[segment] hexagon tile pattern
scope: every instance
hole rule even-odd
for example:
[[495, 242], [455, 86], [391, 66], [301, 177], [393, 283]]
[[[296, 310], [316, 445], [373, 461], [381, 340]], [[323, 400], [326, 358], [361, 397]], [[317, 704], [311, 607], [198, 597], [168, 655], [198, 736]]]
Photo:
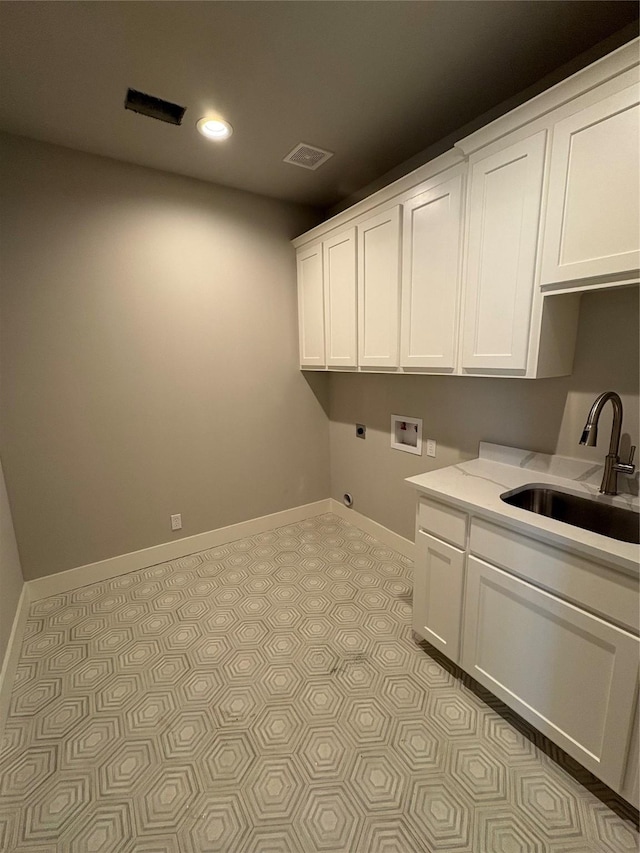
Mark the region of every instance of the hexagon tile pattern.
[[425, 644], [418, 642], [410, 629], [411, 561], [330, 513], [32, 604], [0, 751], [0, 850], [39, 853], [482, 853], [622, 853], [639, 849], [633, 810], [613, 801], [603, 786], [586, 788], [557, 750]]

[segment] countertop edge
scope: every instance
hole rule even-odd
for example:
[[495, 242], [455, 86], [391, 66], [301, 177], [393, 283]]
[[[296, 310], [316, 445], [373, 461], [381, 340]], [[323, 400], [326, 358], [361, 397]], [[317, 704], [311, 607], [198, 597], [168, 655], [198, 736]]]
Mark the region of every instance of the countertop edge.
[[[471, 516], [489, 520], [507, 529], [513, 529], [530, 537], [553, 545], [562, 547], [636, 578], [640, 575], [640, 566], [639, 562], [594, 546], [562, 532], [543, 528], [526, 520], [481, 505], [434, 487], [430, 487], [415, 481], [426, 474], [404, 480], [420, 494], [460, 508]], [[544, 475], [536, 477], [536, 471], [530, 471], [531, 476], [528, 482], [545, 481]], [[572, 527], [561, 522], [547, 520], [555, 524]]]

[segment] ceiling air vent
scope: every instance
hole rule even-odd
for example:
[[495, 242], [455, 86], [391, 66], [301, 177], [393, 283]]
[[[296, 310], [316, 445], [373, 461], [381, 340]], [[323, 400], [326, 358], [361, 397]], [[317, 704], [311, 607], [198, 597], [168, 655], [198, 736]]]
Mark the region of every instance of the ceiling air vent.
[[125, 103], [125, 109], [156, 119], [175, 125], [180, 125], [182, 121], [186, 108], [178, 105], [146, 94], [133, 89], [129, 88], [127, 92]]
[[333, 153], [304, 143], [299, 143], [282, 161], [307, 169], [312, 170], [316, 169], [333, 156]]

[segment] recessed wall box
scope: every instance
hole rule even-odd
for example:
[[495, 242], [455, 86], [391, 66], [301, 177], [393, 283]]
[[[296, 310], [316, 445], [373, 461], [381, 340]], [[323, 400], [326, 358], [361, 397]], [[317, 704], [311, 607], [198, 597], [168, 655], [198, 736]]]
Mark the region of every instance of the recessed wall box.
[[391, 415], [391, 448], [400, 450], [418, 455], [422, 455], [422, 419], [396, 415]]

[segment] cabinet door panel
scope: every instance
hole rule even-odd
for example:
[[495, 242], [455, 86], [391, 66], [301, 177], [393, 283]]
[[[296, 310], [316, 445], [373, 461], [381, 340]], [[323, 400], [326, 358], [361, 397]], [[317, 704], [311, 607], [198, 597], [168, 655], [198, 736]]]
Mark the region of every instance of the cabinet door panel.
[[361, 366], [393, 368], [398, 367], [399, 355], [399, 296], [400, 274], [400, 206], [395, 207], [368, 219], [358, 225], [358, 336], [359, 362]]
[[323, 267], [322, 246], [319, 244], [298, 252], [297, 259], [298, 304], [300, 366], [325, 367], [324, 303], [323, 290]]
[[465, 626], [462, 665], [469, 673], [610, 786], [619, 790], [625, 766], [637, 685], [638, 643], [637, 638], [527, 583], [473, 557], [468, 557], [465, 600]]
[[466, 290], [463, 341], [463, 369], [498, 369], [525, 372], [526, 365], [538, 238], [546, 139], [546, 130], [495, 153], [481, 157], [477, 154], [471, 161], [467, 257], [465, 277]]
[[354, 367], [357, 363], [356, 340], [356, 244], [355, 227], [325, 241], [323, 245], [326, 337], [326, 358], [328, 367]]
[[545, 232], [541, 283], [545, 284], [637, 271], [640, 264], [640, 195], [638, 191], [640, 184], [640, 111], [638, 86], [632, 86], [559, 122], [554, 129], [551, 160], [549, 200]]
[[416, 536], [416, 556], [414, 572], [413, 613], [413, 630], [449, 657], [454, 663], [459, 661], [463, 578], [465, 553], [419, 530]]
[[459, 261], [462, 208], [462, 172], [457, 168], [457, 174], [437, 183], [403, 205], [403, 246], [401, 366], [406, 367], [424, 367], [442, 370], [455, 369], [459, 280]]

